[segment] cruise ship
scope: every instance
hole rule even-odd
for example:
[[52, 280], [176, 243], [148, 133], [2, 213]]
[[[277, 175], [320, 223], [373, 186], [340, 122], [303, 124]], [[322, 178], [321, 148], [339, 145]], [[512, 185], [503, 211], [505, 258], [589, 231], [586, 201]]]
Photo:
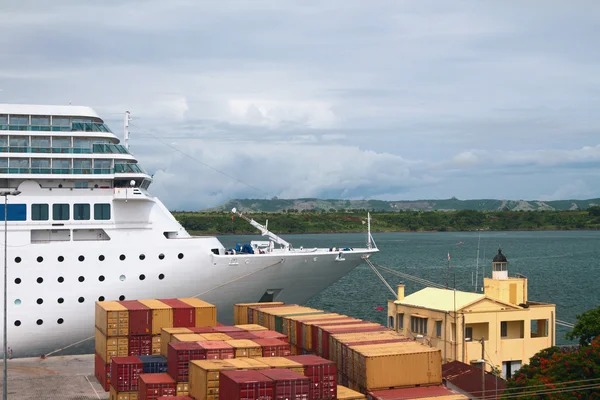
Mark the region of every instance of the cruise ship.
[[198, 297], [217, 305], [219, 322], [232, 323], [233, 305], [237, 302], [280, 301], [288, 303], [303, 303], [341, 278], [378, 250], [369, 231], [363, 248], [338, 247], [296, 248], [260, 224], [234, 209], [233, 213], [256, 227], [265, 240], [254, 241], [237, 249], [228, 249], [214, 236], [190, 236], [158, 198], [152, 196], [148, 190], [153, 180], [128, 149], [130, 113], [124, 113], [123, 144], [92, 108], [79, 106], [0, 104], [0, 192], [5, 231], [2, 249], [6, 268], [5, 285], [8, 347], [11, 357], [44, 356], [88, 340], [93, 344], [94, 328], [94, 306], [96, 301], [153, 298]]

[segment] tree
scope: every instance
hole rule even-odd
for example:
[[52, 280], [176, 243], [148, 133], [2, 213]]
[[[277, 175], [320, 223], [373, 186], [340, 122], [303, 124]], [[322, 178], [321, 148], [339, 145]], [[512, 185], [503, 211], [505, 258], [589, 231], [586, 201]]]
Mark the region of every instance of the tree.
[[565, 335], [568, 340], [579, 339], [579, 343], [583, 346], [590, 345], [593, 339], [600, 336], [600, 305], [599, 307], [589, 310], [580, 315], [577, 315], [577, 321], [573, 330]]

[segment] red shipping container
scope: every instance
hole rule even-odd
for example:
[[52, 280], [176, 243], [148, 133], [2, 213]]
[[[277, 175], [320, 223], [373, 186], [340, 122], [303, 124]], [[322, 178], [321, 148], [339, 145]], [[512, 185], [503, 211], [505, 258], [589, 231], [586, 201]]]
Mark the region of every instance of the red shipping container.
[[173, 311], [173, 327], [195, 327], [195, 308], [180, 300], [176, 299], [158, 299], [163, 303], [171, 307]]
[[355, 324], [362, 323], [362, 321], [349, 317], [345, 319], [339, 319], [332, 322], [328, 322], [310, 325], [311, 331], [311, 343], [312, 347], [310, 350], [316, 354], [318, 350], [319, 336], [319, 330], [325, 327], [330, 326], [346, 325], [351, 324]]
[[259, 337], [250, 332], [243, 331], [241, 332], [227, 332], [226, 334], [231, 337], [231, 339], [237, 340], [241, 339], [252, 340], [257, 338]]
[[261, 346], [263, 354], [263, 357], [282, 357], [291, 355], [291, 351], [290, 344], [278, 339], [264, 339], [261, 338], [257, 339], [253, 339], [253, 341]]
[[273, 400], [273, 380], [267, 377], [256, 370], [246, 370], [234, 371], [221, 371], [219, 379], [219, 398], [229, 400]]
[[95, 357], [94, 374], [96, 378], [105, 391], [108, 392], [110, 389], [110, 364], [105, 363], [101, 356], [95, 352]]
[[152, 309], [136, 300], [125, 300], [118, 302], [129, 310], [129, 335], [152, 335]]
[[176, 382], [166, 373], [155, 373], [153, 374], [140, 374], [139, 379], [138, 396], [138, 400], [156, 400], [162, 396], [176, 396]]
[[128, 356], [126, 357], [113, 357], [111, 361], [111, 386], [113, 386], [117, 392], [122, 392], [137, 391], [138, 387], [138, 379], [140, 374], [143, 373], [143, 363], [138, 357], [132, 356]]
[[[323, 323], [330, 322], [328, 321], [334, 322], [344, 320], [348, 320], [346, 319], [350, 318], [344, 315], [340, 315], [334, 317], [316, 320], [314, 319], [303, 320], [301, 319], [295, 323], [296, 329], [296, 345], [301, 346], [304, 344], [304, 330], [307, 329], [311, 329], [313, 324]], [[304, 322], [311, 324], [304, 328], [304, 326]]]
[[129, 355], [131, 356], [148, 355], [152, 355], [152, 335], [143, 335], [139, 336], [129, 336], [128, 339], [129, 348], [128, 346]]
[[257, 338], [274, 339], [278, 339], [289, 343], [289, 339], [285, 334], [281, 333], [271, 330], [265, 330], [263, 331], [258, 331], [252, 332]]
[[187, 327], [188, 329], [194, 333], [198, 334], [207, 333], [213, 333], [215, 332], [213, 327]]
[[260, 373], [273, 380], [273, 400], [308, 400], [310, 393], [310, 379], [303, 375], [285, 368], [273, 369], [259, 370]]
[[202, 341], [197, 343], [201, 348], [205, 350], [206, 358], [207, 360], [226, 359], [230, 359], [235, 358], [235, 349], [229, 344], [224, 341]]
[[159, 400], [195, 400], [191, 397], [187, 396], [163, 396], [159, 397]]
[[290, 360], [294, 361], [303, 365], [304, 369], [304, 375], [311, 379], [311, 391], [309, 400], [334, 400], [337, 396], [337, 368], [335, 362], [312, 355], [298, 355], [285, 357]]
[[194, 360], [206, 360], [206, 351], [196, 342], [172, 342], [168, 344], [167, 369], [170, 376], [178, 382], [187, 382], [189, 377], [189, 361]]
[[357, 333], [382, 331], [389, 330], [389, 328], [380, 325], [378, 326], [361, 327], [357, 326], [351, 327], [350, 326], [346, 327], [342, 326], [321, 328], [322, 333], [321, 336], [321, 353], [317, 352], [318, 355], [324, 358], [329, 359], [329, 338], [331, 334]]
[[215, 326], [217, 327], [213, 327], [215, 333], [216, 332], [220, 333], [239, 332], [245, 332], [243, 329], [235, 326]]

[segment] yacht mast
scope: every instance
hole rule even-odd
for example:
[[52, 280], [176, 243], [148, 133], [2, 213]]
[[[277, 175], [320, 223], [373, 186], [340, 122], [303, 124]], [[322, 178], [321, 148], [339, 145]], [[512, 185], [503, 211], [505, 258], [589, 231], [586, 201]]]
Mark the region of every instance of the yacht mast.
[[125, 112], [124, 125], [124, 144], [127, 151], [129, 151], [129, 123], [131, 119], [129, 110]]

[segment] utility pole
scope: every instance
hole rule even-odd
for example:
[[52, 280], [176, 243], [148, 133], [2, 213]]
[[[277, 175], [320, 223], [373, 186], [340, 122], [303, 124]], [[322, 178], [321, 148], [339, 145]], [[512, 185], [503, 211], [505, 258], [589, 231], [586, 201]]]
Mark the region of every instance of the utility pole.
[[480, 341], [481, 342], [482, 352], [481, 360], [482, 376], [482, 399], [485, 399], [485, 370], [486, 366], [485, 361], [485, 352], [484, 337], [482, 337]]

